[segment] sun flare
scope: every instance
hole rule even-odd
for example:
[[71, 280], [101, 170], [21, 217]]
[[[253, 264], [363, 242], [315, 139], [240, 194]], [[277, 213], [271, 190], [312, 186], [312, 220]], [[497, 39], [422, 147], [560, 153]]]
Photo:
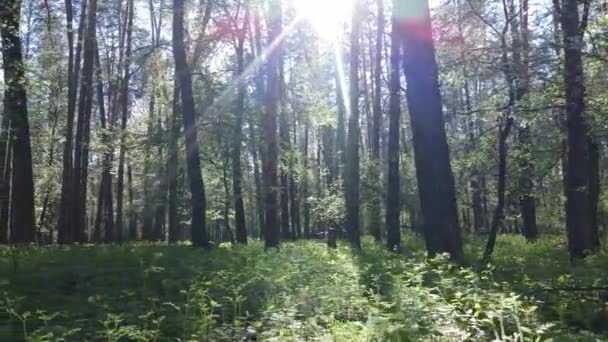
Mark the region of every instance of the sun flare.
[[294, 5], [298, 15], [311, 24], [320, 37], [329, 40], [334, 39], [340, 35], [346, 22], [349, 20], [352, 10], [353, 4], [353, 0], [294, 0]]

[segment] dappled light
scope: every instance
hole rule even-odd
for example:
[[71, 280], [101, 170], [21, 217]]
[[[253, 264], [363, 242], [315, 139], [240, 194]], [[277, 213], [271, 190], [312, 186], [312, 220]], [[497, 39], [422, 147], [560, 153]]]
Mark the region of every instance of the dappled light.
[[592, 1], [470, 0], [0, 0], [0, 116], [0, 341], [164, 341], [330, 341], [341, 342], [402, 341], [481, 342], [602, 341], [608, 339], [608, 195], [608, 116], [608, 12], [606, 4]]

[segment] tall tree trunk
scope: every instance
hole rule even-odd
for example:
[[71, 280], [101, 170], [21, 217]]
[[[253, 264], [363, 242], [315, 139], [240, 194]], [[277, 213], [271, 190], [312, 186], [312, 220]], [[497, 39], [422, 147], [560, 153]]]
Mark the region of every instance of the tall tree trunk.
[[132, 37], [134, 10], [134, 0], [129, 0], [127, 12], [128, 23], [126, 29], [126, 49], [120, 99], [121, 123], [120, 148], [116, 190], [117, 194], [116, 199], [116, 231], [115, 236], [118, 241], [121, 241], [124, 233], [123, 220], [124, 176], [125, 161], [127, 152], [126, 141], [126, 132], [129, 114], [129, 95], [130, 69], [132, 49]]
[[187, 62], [186, 51], [184, 43], [184, 0], [173, 0], [174, 9], [173, 18], [173, 52], [175, 61], [177, 77], [180, 85], [183, 120], [186, 149], [186, 153], [187, 171], [191, 195], [192, 217], [192, 239], [195, 246], [204, 248], [208, 247], [208, 239], [206, 229], [206, 201], [204, 185], [202, 176], [197, 134], [196, 114], [193, 95], [192, 82], [191, 74]]
[[395, 9], [398, 16], [402, 18], [401, 29], [404, 47], [404, 68], [407, 85], [407, 98], [412, 124], [414, 151], [420, 201], [425, 226], [424, 230], [427, 248], [430, 255], [446, 252], [454, 259], [460, 259], [462, 255], [462, 246], [456, 201], [454, 179], [451, 167], [444, 120], [442, 112], [442, 101], [438, 81], [438, 74], [428, 4], [427, 0], [415, 0], [408, 3], [401, 1], [396, 4]]
[[[270, 55], [267, 65], [267, 77], [266, 110], [262, 119], [263, 131], [263, 144], [265, 151], [263, 155], [263, 168], [265, 220], [265, 242], [266, 248], [274, 247], [278, 247], [280, 230], [279, 230], [277, 197], [278, 153], [277, 130], [277, 118], [280, 92], [279, 67], [281, 54], [275, 49]], [[281, 17], [279, 14], [282, 10], [280, 0], [272, 0], [269, 5], [269, 16], [271, 21], [269, 25], [269, 41], [268, 45], [272, 45], [280, 36], [282, 29]]]
[[171, 124], [169, 140], [167, 170], [168, 180], [168, 227], [169, 243], [176, 243], [178, 239], [179, 220], [178, 213], [178, 186], [177, 175], [179, 158], [178, 154], [179, 152], [178, 143], [180, 127], [179, 121], [178, 119], [181, 114], [179, 109], [181, 108], [179, 99], [180, 95], [179, 84], [176, 78], [174, 85], [173, 100], [173, 112], [171, 120]]
[[4, 115], [11, 124], [11, 130], [9, 134], [12, 150], [12, 165], [11, 220], [10, 224], [11, 242], [20, 244], [35, 242], [34, 186], [32, 156], [28, 115], [25, 70], [21, 49], [20, 28], [20, 12], [21, 0], [8, 0], [0, 3], [0, 32], [2, 40], [2, 50], [5, 87], [4, 94]]
[[[168, 189], [166, 174], [163, 163], [158, 163], [156, 178], [157, 183], [156, 192], [154, 199], [155, 209], [153, 231], [153, 238], [155, 241], [164, 242], [166, 241], [166, 233], [165, 235], [167, 209]], [[161, 118], [158, 118], [157, 135], [162, 137], [164, 134], [162, 127]], [[160, 161], [164, 160], [164, 156], [162, 144], [158, 146], [158, 160]]]
[[[371, 140], [371, 157], [372, 179], [381, 179], [381, 144], [380, 144], [382, 128], [382, 71], [384, 24], [384, 0], [377, 0], [378, 13], [377, 14], [377, 35], [375, 45], [375, 54], [373, 78], [374, 90], [372, 111]], [[373, 187], [369, 207], [369, 226], [368, 230], [377, 242], [381, 242], [382, 238], [381, 208], [382, 198], [382, 192]]]
[[498, 168], [497, 195], [498, 201], [494, 213], [491, 225], [489, 237], [484, 253], [484, 259], [490, 257], [493, 253], [499, 229], [502, 228], [504, 219], [505, 196], [506, 184], [507, 160], [507, 144], [506, 142], [513, 125], [513, 121], [512, 117], [507, 117], [505, 123], [499, 127], [498, 142], [498, 155], [499, 163]]
[[[243, 120], [245, 105], [246, 85], [244, 81], [239, 81], [237, 92], [236, 105], [236, 119], [232, 152], [232, 168], [233, 188], [235, 215], [235, 222], [236, 240], [238, 243], [247, 244], [247, 232], [245, 222], [245, 213], [243, 197], [242, 184], [243, 175], [242, 174], [241, 151], [243, 136]], [[241, 34], [238, 40], [236, 52], [237, 60], [237, 78], [241, 78], [245, 71], [244, 46], [245, 34], [245, 29], [240, 29]], [[249, 16], [247, 11], [245, 18], [244, 28], [247, 25]]]
[[[250, 152], [252, 156], [254, 174], [257, 218], [259, 226], [260, 238], [265, 238], [265, 220], [264, 197], [264, 191], [262, 182], [262, 178], [260, 174], [260, 167], [258, 155], [258, 151], [264, 151], [258, 141], [259, 125], [258, 120], [252, 119], [249, 124], [250, 130], [249, 134], [251, 141]], [[255, 78], [255, 97], [257, 109], [259, 113], [263, 113], [264, 109], [265, 91], [264, 68], [261, 66], [257, 68]], [[259, 12], [257, 7], [254, 16], [254, 25], [255, 29], [252, 41], [252, 51], [254, 51], [258, 59], [263, 53], [262, 49]]]
[[400, 218], [400, 194], [401, 190], [400, 181], [400, 131], [401, 109], [401, 98], [400, 94], [401, 88], [400, 68], [401, 52], [401, 40], [399, 34], [399, 22], [397, 16], [393, 16], [392, 21], [390, 68], [390, 94], [388, 152], [388, 170], [386, 210], [387, 247], [391, 250], [399, 250], [401, 241]]
[[105, 232], [105, 241], [110, 242], [115, 241], [114, 230], [114, 224], [112, 194], [112, 180], [111, 171], [113, 156], [113, 150], [108, 146], [112, 143], [108, 137], [109, 131], [113, 128], [108, 126], [105, 108], [104, 94], [102, 74], [99, 52], [98, 47], [96, 47], [96, 65], [97, 93], [100, 121], [102, 131], [102, 141], [108, 151], [104, 152], [102, 159], [102, 171], [98, 198], [97, 209], [93, 233], [93, 240], [97, 242], [101, 242], [101, 235], [102, 225]]
[[75, 193], [73, 188], [74, 168], [74, 124], [81, 60], [82, 40], [86, 23], [86, 15], [87, 1], [81, 1], [81, 9], [76, 48], [74, 48], [73, 19], [72, 0], [65, 0], [68, 45], [68, 99], [67, 122], [65, 136], [63, 159], [62, 184], [60, 210], [58, 225], [58, 242], [62, 244], [74, 243], [74, 230], [72, 216], [75, 209], [74, 198]]
[[357, 249], [361, 249], [360, 236], [360, 168], [359, 143], [360, 135], [359, 118], [360, 114], [359, 101], [359, 66], [361, 19], [362, 4], [360, 0], [355, 0], [352, 16], [351, 48], [350, 61], [350, 113], [346, 151], [346, 163], [344, 173], [344, 186], [346, 209], [346, 227], [351, 245]]
[[592, 231], [592, 243], [595, 248], [600, 248], [600, 243], [598, 221], [598, 206], [599, 202], [601, 181], [600, 178], [600, 155], [599, 144], [593, 140], [593, 138], [589, 137], [590, 166], [589, 185], [590, 207], [591, 213], [589, 218]]
[[74, 209], [72, 213], [72, 241], [77, 242], [85, 242], [86, 238], [87, 218], [86, 212], [87, 206], [88, 171], [90, 132], [93, 96], [94, 92], [93, 81], [94, 65], [95, 61], [96, 39], [97, 0], [88, 0], [86, 22], [86, 28], [84, 33], [83, 52], [83, 61], [80, 78], [80, 88], [78, 104], [78, 113], [75, 143], [75, 152], [72, 185], [73, 189]]
[[[520, 175], [519, 184], [520, 196], [519, 200], [520, 210], [523, 222], [523, 227], [522, 232], [528, 241], [533, 241], [537, 239], [538, 235], [538, 231], [536, 219], [536, 200], [534, 196], [534, 184], [533, 180], [535, 168], [531, 154], [531, 128], [521, 123], [518, 127], [518, 137], [520, 148], [524, 152], [520, 161]], [[516, 101], [520, 101], [527, 95], [530, 86], [529, 65], [529, 42], [528, 19], [529, 14], [528, 7], [528, 0], [521, 0], [521, 4], [519, 10], [520, 23], [521, 29], [517, 30], [517, 20], [512, 23], [512, 31], [514, 50], [513, 54], [516, 61], [516, 70], [519, 81], [516, 91]], [[515, 15], [515, 9], [512, 5], [512, 15]], [[516, 55], [521, 54], [521, 57]]]
[[12, 182], [12, 150], [10, 133], [12, 130], [12, 124], [7, 116], [3, 115], [2, 120], [2, 143], [0, 151], [0, 177], [1, 181], [0, 216], [0, 244], [7, 244], [9, 241], [10, 217], [11, 211], [10, 206], [11, 202]]
[[309, 163], [308, 153], [309, 145], [309, 123], [306, 121], [304, 131], [303, 154], [303, 167], [305, 171], [305, 175], [303, 181], [302, 188], [302, 196], [304, 200], [304, 214], [303, 212], [304, 223], [303, 230], [304, 238], [311, 238], [310, 221], [310, 212], [311, 208], [309, 200], [309, 196], [310, 180], [308, 169]]
[[338, 69], [336, 73], [336, 91], [337, 113], [336, 142], [336, 151], [337, 157], [335, 161], [336, 164], [337, 176], [343, 179], [344, 177], [344, 167], [346, 160], [346, 106], [344, 98], [344, 86], [342, 83], [344, 79], [343, 70]]
[[[279, 55], [279, 84], [280, 90], [279, 95], [280, 101], [279, 128], [280, 148], [281, 158], [279, 158], [280, 184], [280, 212], [281, 234], [283, 239], [290, 239], [292, 232], [289, 207], [289, 176], [288, 161], [291, 148], [290, 139], [288, 111], [286, 103], [286, 86], [285, 77], [283, 49], [281, 48], [278, 53]], [[278, 20], [282, 20], [280, 15]]]
[[130, 240], [133, 241], [137, 239], [137, 214], [134, 207], [134, 192], [133, 181], [132, 168], [130, 164], [127, 168], [127, 180], [128, 190], [129, 212], [129, 219], [128, 234]]
[[591, 218], [592, 210], [589, 196], [590, 174], [590, 153], [587, 135], [588, 129], [585, 117], [585, 90], [582, 55], [581, 51], [582, 39], [579, 25], [578, 0], [564, 0], [560, 9], [559, 0], [554, 0], [555, 7], [559, 15], [563, 34], [564, 56], [564, 74], [568, 136], [567, 185], [566, 221], [568, 232], [568, 243], [571, 258], [582, 258], [588, 255], [594, 248], [594, 235]]

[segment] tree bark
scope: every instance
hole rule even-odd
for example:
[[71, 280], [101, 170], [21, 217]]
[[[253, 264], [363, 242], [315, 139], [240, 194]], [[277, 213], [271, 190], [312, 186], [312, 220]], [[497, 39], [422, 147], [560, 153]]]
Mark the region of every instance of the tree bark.
[[571, 258], [583, 258], [594, 250], [594, 235], [591, 218], [592, 210], [590, 200], [590, 154], [587, 136], [588, 129], [585, 117], [585, 90], [582, 55], [581, 51], [582, 39], [579, 25], [578, 0], [564, 0], [561, 7], [558, 0], [554, 0], [555, 8], [559, 16], [563, 33], [564, 57], [564, 74], [566, 105], [568, 146], [566, 192], [567, 196], [566, 211], [566, 221], [568, 233], [568, 245]]
[[94, 64], [95, 60], [96, 40], [97, 0], [88, 0], [86, 20], [86, 26], [84, 34], [83, 51], [83, 59], [80, 80], [80, 89], [78, 103], [78, 113], [75, 143], [74, 167], [72, 183], [74, 205], [74, 209], [72, 213], [72, 241], [81, 243], [86, 241], [87, 215], [86, 217], [87, 203], [88, 174], [90, 131], [92, 108], [92, 98], [94, 93], [93, 82]]
[[407, 98], [412, 124], [414, 150], [420, 202], [425, 226], [424, 233], [429, 254], [449, 253], [452, 259], [460, 259], [462, 255], [462, 246], [456, 201], [454, 179], [450, 163], [450, 158], [442, 109], [442, 101], [439, 89], [438, 74], [428, 4], [427, 0], [417, 0], [407, 4], [399, 1], [395, 9], [402, 19], [400, 32], [403, 36], [404, 54], [404, 70], [407, 83]]
[[173, 112], [171, 120], [171, 124], [169, 140], [167, 169], [168, 181], [168, 235], [169, 243], [176, 243], [178, 239], [179, 220], [178, 213], [178, 184], [177, 177], [179, 157], [179, 149], [178, 142], [180, 130], [180, 126], [178, 118], [181, 114], [179, 109], [181, 108], [179, 99], [180, 95], [179, 84], [176, 77], [174, 84], [173, 101]]
[[174, 9], [173, 18], [173, 51], [175, 62], [176, 73], [180, 86], [184, 131], [186, 146], [186, 153], [187, 171], [191, 195], [192, 217], [192, 238], [194, 246], [198, 247], [207, 248], [209, 244], [206, 229], [206, 201], [204, 185], [202, 176], [198, 144], [197, 133], [196, 114], [193, 95], [191, 72], [187, 63], [186, 51], [184, 43], [184, 0], [173, 0]]
[[[280, 92], [279, 73], [280, 54], [278, 50], [280, 46], [271, 52], [267, 64], [267, 77], [266, 110], [263, 116], [262, 123], [264, 135], [263, 140], [264, 151], [263, 158], [264, 205], [265, 211], [265, 244], [266, 248], [278, 247], [280, 230], [278, 219], [278, 208], [277, 193], [278, 185], [277, 181], [278, 175], [278, 157], [277, 124], [278, 108]], [[268, 45], [272, 45], [280, 36], [282, 29], [282, 25], [279, 14], [282, 10], [280, 0], [272, 0], [269, 5], [269, 13], [270, 21], [269, 28]]]
[[128, 21], [126, 31], [126, 50], [123, 75], [123, 80], [120, 97], [121, 101], [121, 127], [120, 146], [118, 172], [116, 190], [117, 194], [116, 203], [117, 201], [116, 228], [115, 236], [118, 241], [121, 241], [124, 233], [123, 222], [124, 175], [125, 162], [127, 149], [126, 144], [126, 132], [129, 114], [129, 95], [130, 69], [132, 49], [132, 37], [134, 10], [134, 0], [129, 0], [127, 12]]
[[[236, 242], [243, 244], [247, 244], [247, 233], [245, 221], [245, 213], [243, 197], [242, 184], [243, 175], [242, 174], [241, 151], [243, 136], [243, 119], [245, 107], [246, 85], [245, 81], [238, 81], [235, 111], [236, 117], [233, 146], [232, 151], [232, 166], [233, 190], [235, 214], [235, 222]], [[242, 29], [238, 29], [240, 33], [236, 47], [237, 65], [237, 79], [243, 76], [245, 69], [244, 46], [246, 31], [249, 19], [249, 13], [247, 8]]]
[[399, 34], [399, 23], [398, 19], [395, 15], [392, 19], [390, 70], [390, 94], [388, 152], [388, 171], [386, 209], [387, 248], [390, 250], [399, 250], [401, 242], [400, 215], [401, 204], [400, 199], [401, 186], [400, 185], [400, 130], [401, 110], [401, 98], [400, 94], [401, 88], [400, 68], [401, 52], [401, 42]]
[[5, 87], [4, 94], [4, 116], [11, 124], [10, 136], [12, 151], [12, 168], [11, 215], [10, 230], [12, 243], [21, 244], [35, 242], [34, 184], [31, 143], [30, 138], [26, 88], [25, 69], [21, 48], [20, 29], [20, 12], [21, 0], [8, 0], [0, 3], [0, 32], [2, 40], [2, 50]]
[[360, 115], [359, 100], [360, 95], [359, 88], [360, 41], [362, 4], [360, 0], [355, 0], [352, 16], [351, 46], [350, 63], [350, 116], [348, 126], [348, 133], [346, 151], [346, 163], [344, 173], [344, 186], [346, 209], [346, 227], [350, 244], [357, 249], [361, 249], [360, 236], [360, 157], [359, 152], [360, 140], [360, 132], [359, 119]]
[[97, 209], [93, 233], [93, 240], [97, 242], [101, 242], [101, 236], [102, 226], [105, 233], [105, 242], [111, 242], [115, 241], [114, 228], [114, 217], [112, 191], [112, 179], [111, 172], [113, 156], [113, 150], [108, 146], [112, 143], [108, 138], [108, 134], [112, 127], [109, 127], [106, 116], [103, 83], [101, 65], [98, 47], [96, 45], [96, 63], [97, 95], [100, 120], [100, 124], [102, 131], [102, 142], [107, 150], [102, 157], [102, 171], [98, 197]]

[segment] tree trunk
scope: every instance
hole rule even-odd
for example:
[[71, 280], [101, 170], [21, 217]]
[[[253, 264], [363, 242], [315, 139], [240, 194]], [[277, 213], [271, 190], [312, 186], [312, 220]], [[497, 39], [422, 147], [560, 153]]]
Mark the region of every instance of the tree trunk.
[[116, 233], [115, 234], [117, 240], [122, 242], [122, 237], [124, 233], [123, 222], [124, 173], [125, 163], [127, 149], [126, 144], [126, 132], [129, 113], [129, 92], [130, 70], [132, 47], [132, 35], [134, 11], [134, 0], [129, 0], [127, 12], [128, 19], [126, 37], [126, 50], [122, 88], [121, 89], [121, 127], [120, 146], [118, 172], [116, 189], [117, 195]]
[[[291, 150], [288, 112], [287, 107], [284, 103], [286, 97], [285, 86], [283, 55], [283, 48], [278, 51], [279, 57], [279, 78], [280, 90], [279, 95], [280, 101], [279, 133], [280, 145], [281, 156], [288, 156]], [[281, 232], [282, 238], [286, 240], [291, 238], [291, 226], [289, 206], [289, 175], [288, 162], [283, 162], [283, 160], [287, 161], [288, 157], [286, 158], [279, 158], [280, 184], [280, 212]]]
[[62, 184], [60, 209], [60, 213], [58, 223], [58, 242], [61, 244], [69, 244], [74, 242], [74, 230], [72, 216], [75, 209], [74, 198], [75, 193], [73, 188], [74, 168], [74, 125], [75, 113], [81, 61], [82, 40], [86, 23], [86, 15], [87, 1], [81, 1], [81, 12], [78, 30], [78, 36], [75, 52], [74, 50], [73, 15], [72, 0], [65, 0], [69, 58], [68, 63], [68, 99], [67, 122], [65, 134], [65, 141], [63, 159]]
[[[233, 190], [235, 214], [235, 220], [236, 242], [243, 244], [247, 244], [247, 232], [245, 222], [245, 213], [242, 186], [242, 178], [241, 149], [243, 137], [243, 119], [245, 107], [246, 85], [245, 81], [239, 81], [238, 85], [236, 101], [236, 119], [232, 152], [232, 166]], [[242, 33], [238, 39], [236, 52], [237, 58], [237, 79], [241, 77], [245, 71], [244, 50], [244, 44], [245, 34], [244, 30], [240, 30]], [[248, 24], [248, 12], [246, 13], [244, 26]]]
[[415, 0], [414, 5], [399, 1], [395, 9], [398, 16], [404, 17], [400, 31], [404, 38], [404, 68], [407, 84], [407, 98], [412, 124], [414, 150], [420, 202], [425, 226], [426, 247], [430, 255], [447, 252], [454, 259], [460, 259], [462, 255], [462, 246], [456, 201], [454, 179], [451, 167], [444, 120], [442, 112], [442, 101], [438, 81], [438, 74], [428, 4], [427, 0]]
[[304, 131], [303, 154], [303, 167], [305, 171], [305, 175], [303, 180], [302, 189], [302, 196], [304, 200], [304, 214], [303, 212], [304, 223], [303, 230], [304, 238], [311, 238], [310, 223], [310, 206], [309, 197], [310, 179], [308, 171], [309, 161], [308, 155], [309, 143], [309, 123], [306, 121]]
[[[522, 232], [528, 241], [533, 241], [537, 239], [538, 235], [538, 231], [536, 219], [536, 200], [534, 196], [534, 184], [533, 179], [535, 171], [535, 166], [531, 154], [531, 141], [530, 132], [531, 128], [526, 125], [520, 124], [518, 127], [518, 137], [520, 148], [523, 152], [520, 163], [520, 177], [519, 181], [520, 193], [519, 203], [523, 224]], [[521, 0], [520, 16], [521, 20], [521, 30], [517, 30], [517, 21], [512, 22], [512, 27], [514, 58], [516, 62], [515, 66], [519, 81], [516, 91], [516, 102], [522, 100], [529, 90], [530, 85], [529, 68], [528, 7], [528, 0]], [[512, 15], [516, 12], [513, 4], [511, 11]], [[517, 55], [521, 53], [521, 57]]]
[[95, 60], [96, 40], [97, 0], [89, 0], [87, 5], [86, 28], [84, 33], [83, 52], [83, 61], [80, 78], [80, 88], [78, 104], [78, 114], [75, 144], [74, 168], [73, 175], [72, 184], [74, 204], [74, 209], [72, 213], [72, 242], [85, 242], [86, 238], [85, 234], [87, 225], [86, 219], [88, 175], [89, 150], [91, 117], [92, 111], [92, 98], [94, 93], [93, 82], [94, 64]]
[[[265, 151], [263, 155], [263, 169], [265, 220], [265, 242], [266, 248], [279, 247], [279, 236], [280, 232], [278, 219], [277, 192], [278, 186], [277, 181], [278, 169], [277, 117], [280, 92], [279, 73], [280, 53], [276, 49], [270, 53], [267, 65], [267, 77], [266, 110], [263, 116], [262, 122], [263, 128], [263, 144]], [[270, 20], [268, 41], [270, 46], [280, 35], [282, 30], [282, 25], [279, 14], [282, 10], [280, 1], [274, 0], [269, 3], [269, 14]]]
[[568, 137], [566, 221], [568, 232], [568, 245], [571, 258], [585, 258], [594, 248], [594, 235], [591, 218], [592, 211], [589, 194], [590, 176], [590, 154], [587, 133], [588, 128], [585, 117], [585, 90], [582, 55], [581, 51], [582, 39], [579, 26], [578, 1], [574, 0], [564, 0], [560, 9], [559, 1], [553, 0], [560, 18], [563, 35], [564, 55], [564, 74]]
[[10, 226], [11, 242], [19, 244], [31, 243], [35, 241], [34, 187], [32, 157], [28, 114], [25, 71], [21, 48], [20, 29], [19, 29], [21, 1], [15, 0], [0, 3], [0, 32], [2, 40], [2, 52], [5, 87], [4, 94], [4, 115], [11, 124], [10, 136], [12, 151], [12, 166], [11, 217]]
[[178, 143], [180, 127], [178, 119], [180, 115], [180, 93], [178, 81], [175, 79], [173, 97], [173, 112], [171, 120], [171, 124], [169, 140], [167, 170], [168, 180], [168, 233], [169, 243], [176, 243], [178, 239], [179, 220], [178, 213], [178, 186], [177, 175], [179, 159], [178, 155], [179, 151]]
[[598, 221], [598, 206], [600, 195], [600, 188], [601, 184], [600, 175], [600, 152], [598, 143], [593, 140], [593, 138], [589, 137], [590, 166], [589, 185], [590, 207], [591, 213], [589, 218], [592, 231], [592, 243], [595, 248], [600, 248], [600, 243]]
[[346, 151], [346, 163], [344, 173], [344, 185], [346, 209], [346, 228], [351, 245], [357, 249], [361, 249], [360, 236], [360, 168], [359, 143], [360, 135], [359, 118], [360, 114], [359, 101], [359, 66], [361, 19], [362, 4], [360, 0], [355, 0], [352, 16], [351, 48], [350, 61], [350, 113]]
[[[166, 242], [166, 236], [165, 232], [166, 224], [168, 185], [166, 175], [166, 171], [163, 163], [159, 163], [157, 170], [156, 178], [158, 183], [157, 184], [156, 193], [154, 197], [155, 209], [153, 231], [153, 240], [161, 242]], [[160, 161], [164, 160], [164, 155], [162, 145], [161, 143], [158, 147], [158, 160]], [[158, 136], [164, 136], [160, 117], [158, 120]]]
[[399, 28], [398, 16], [394, 16], [392, 19], [390, 70], [390, 94], [388, 152], [388, 171], [386, 209], [387, 248], [390, 250], [399, 250], [401, 241], [400, 216], [400, 195], [401, 190], [400, 181], [400, 131], [401, 109], [401, 98], [400, 94], [401, 90], [400, 65], [401, 53], [401, 40], [398, 32]]
[[0, 210], [0, 244], [6, 244], [9, 242], [10, 212], [12, 181], [12, 150], [10, 133], [12, 130], [12, 124], [7, 116], [3, 115], [2, 120], [2, 143], [0, 146], [0, 175], [1, 185]]
[[508, 117], [504, 126], [499, 127], [498, 144], [498, 156], [499, 160], [498, 171], [497, 194], [498, 202], [494, 212], [488, 241], [484, 253], [484, 259], [490, 257], [493, 253], [499, 229], [502, 228], [504, 219], [505, 194], [506, 184], [507, 160], [507, 146], [506, 141], [509, 135], [513, 125], [513, 119]]
[[129, 205], [129, 225], [128, 229], [129, 235], [129, 240], [133, 241], [137, 239], [137, 214], [134, 207], [134, 194], [133, 183], [132, 168], [130, 164], [127, 168], [128, 197]]
[[187, 171], [191, 195], [192, 217], [192, 239], [195, 247], [208, 247], [208, 239], [206, 229], [206, 201], [204, 185], [201, 170], [197, 134], [196, 115], [193, 94], [191, 74], [187, 62], [186, 51], [184, 43], [184, 0], [173, 0], [174, 9], [173, 18], [173, 52], [175, 61], [177, 77], [180, 85], [184, 131], [186, 146], [186, 153]]
[[97, 242], [101, 242], [101, 237], [102, 225], [105, 232], [105, 242], [111, 242], [115, 241], [114, 228], [114, 224], [112, 194], [112, 179], [111, 172], [113, 156], [113, 151], [108, 147], [112, 143], [108, 137], [109, 131], [113, 128], [108, 126], [105, 108], [104, 94], [102, 74], [99, 51], [96, 45], [96, 65], [97, 93], [100, 122], [102, 133], [102, 142], [108, 151], [104, 152], [102, 159], [102, 171], [98, 198], [97, 209], [93, 233], [93, 240]]

